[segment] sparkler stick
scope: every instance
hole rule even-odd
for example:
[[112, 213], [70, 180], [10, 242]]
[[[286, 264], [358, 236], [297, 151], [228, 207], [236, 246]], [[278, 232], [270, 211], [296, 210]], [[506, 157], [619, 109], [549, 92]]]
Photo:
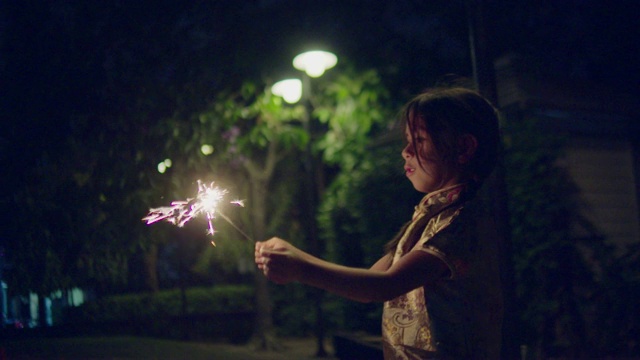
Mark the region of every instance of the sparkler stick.
[[255, 242], [255, 240], [247, 234], [240, 228], [229, 218], [224, 214], [219, 211], [218, 210], [218, 214], [240, 233], [245, 239], [251, 242]]
[[[238, 231], [248, 240], [254, 242], [254, 240], [250, 237], [235, 224], [225, 215], [221, 213], [218, 207], [223, 200], [228, 191], [215, 186], [213, 182], [209, 185], [205, 184], [198, 180], [198, 192], [195, 198], [182, 201], [173, 201], [169, 206], [165, 207], [151, 208], [147, 216], [141, 219], [149, 225], [163, 220], [173, 224], [179, 227], [183, 227], [188, 221], [201, 214], [205, 214], [208, 227], [207, 234], [214, 236], [216, 231], [213, 225], [213, 220], [218, 214]], [[228, 203], [244, 207], [243, 200], [235, 200]], [[212, 239], [211, 243], [215, 246], [215, 242]]]

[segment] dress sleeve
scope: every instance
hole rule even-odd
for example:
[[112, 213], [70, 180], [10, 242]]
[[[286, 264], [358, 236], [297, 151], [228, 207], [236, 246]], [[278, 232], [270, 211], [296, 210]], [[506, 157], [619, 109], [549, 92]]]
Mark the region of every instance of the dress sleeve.
[[459, 215], [454, 218], [449, 225], [438, 231], [434, 235], [425, 237], [419, 241], [417, 248], [441, 259], [448, 267], [450, 271], [450, 278], [453, 279], [458, 277], [465, 276], [468, 272], [477, 243], [477, 238], [472, 226], [473, 223], [466, 212], [462, 211]]

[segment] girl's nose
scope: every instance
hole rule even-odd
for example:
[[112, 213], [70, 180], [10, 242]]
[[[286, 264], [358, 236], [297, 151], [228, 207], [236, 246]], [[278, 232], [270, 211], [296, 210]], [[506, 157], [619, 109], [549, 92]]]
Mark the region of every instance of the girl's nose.
[[406, 159], [410, 158], [413, 154], [413, 149], [411, 145], [412, 144], [407, 144], [404, 148], [401, 153], [402, 157]]

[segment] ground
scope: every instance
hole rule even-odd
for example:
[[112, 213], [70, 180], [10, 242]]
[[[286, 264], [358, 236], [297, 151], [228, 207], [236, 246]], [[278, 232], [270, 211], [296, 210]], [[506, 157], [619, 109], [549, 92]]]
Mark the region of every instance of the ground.
[[[126, 336], [120, 337], [111, 337], [37, 338], [5, 339], [0, 338], [0, 360], [41, 359], [63, 359], [67, 360], [94, 359], [98, 360], [171, 359], [209, 360], [213, 359], [236, 360], [304, 360], [316, 359], [338, 360], [334, 357], [330, 356], [322, 358], [316, 357], [316, 338], [284, 338], [280, 340], [284, 348], [280, 351], [257, 351], [249, 345], [235, 345], [227, 343], [221, 343], [180, 341]], [[325, 349], [330, 355], [334, 353], [331, 340], [327, 339]]]

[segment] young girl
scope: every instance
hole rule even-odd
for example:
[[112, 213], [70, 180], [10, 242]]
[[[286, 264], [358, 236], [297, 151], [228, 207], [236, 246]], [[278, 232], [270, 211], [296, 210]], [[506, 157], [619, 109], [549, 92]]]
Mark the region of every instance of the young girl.
[[361, 302], [384, 301], [382, 324], [384, 357], [390, 359], [460, 358], [499, 358], [502, 310], [495, 237], [489, 236], [491, 227], [478, 206], [471, 202], [483, 181], [490, 173], [495, 165], [499, 140], [498, 121], [495, 108], [476, 92], [461, 88], [447, 88], [428, 91], [411, 100], [401, 113], [407, 144], [402, 151], [405, 174], [416, 190], [427, 194], [416, 207], [412, 218], [386, 247], [386, 254], [369, 269], [352, 268], [334, 264], [315, 257], [278, 238], [256, 243], [255, 260], [258, 267], [271, 280], [279, 284], [297, 281]]

